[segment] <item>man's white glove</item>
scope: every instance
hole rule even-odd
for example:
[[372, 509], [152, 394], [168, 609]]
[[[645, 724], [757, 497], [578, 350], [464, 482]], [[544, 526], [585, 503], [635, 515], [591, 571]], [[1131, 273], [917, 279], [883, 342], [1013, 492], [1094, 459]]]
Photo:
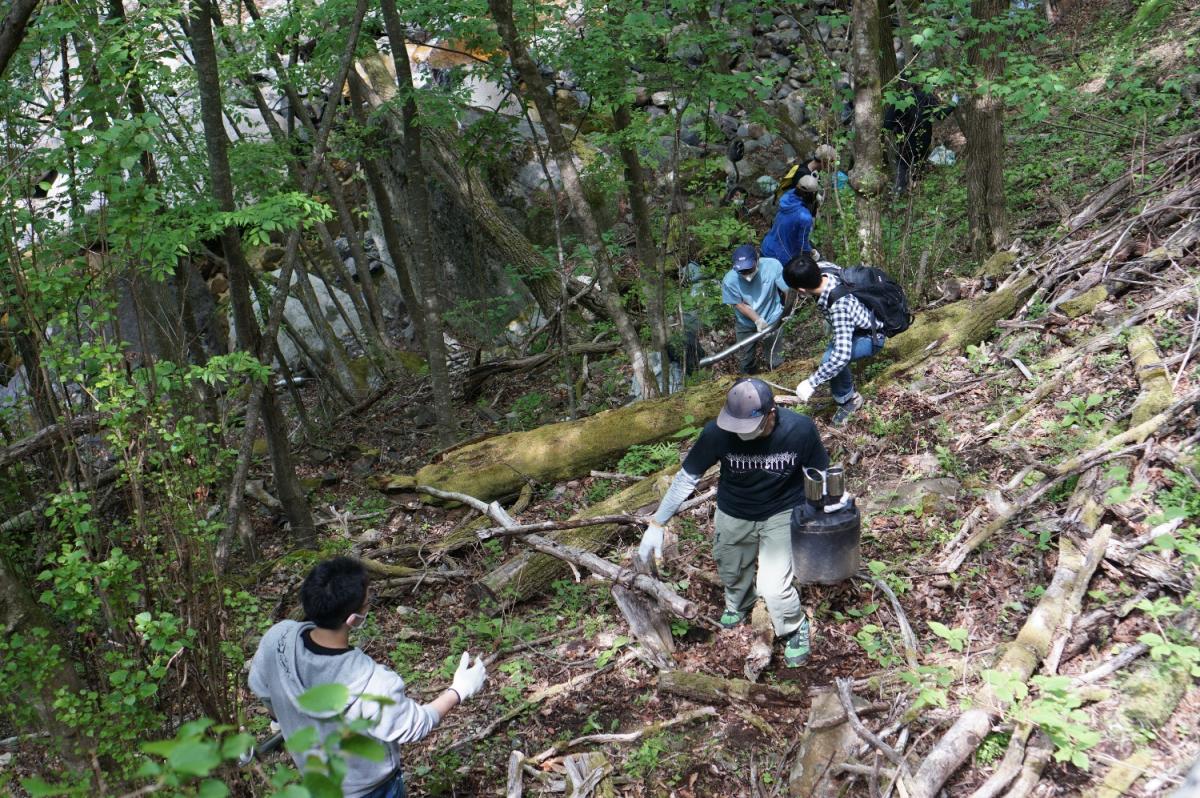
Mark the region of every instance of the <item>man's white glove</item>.
[[805, 380], [797, 385], [795, 392], [802, 402], [807, 402], [812, 396], [815, 390], [815, 388], [809, 380]]
[[810, 252], [812, 259], [818, 263], [824, 261], [819, 251], [814, 247]]
[[652, 557], [658, 560], [662, 558], [664, 535], [664, 526], [655, 521], [651, 520], [643, 534], [637, 555], [644, 561], [651, 562]]
[[451, 687], [459, 696], [460, 702], [464, 702], [479, 691], [483, 686], [486, 676], [485, 666], [480, 656], [476, 656], [474, 665], [471, 665], [469, 653], [464, 651], [461, 658], [460, 663], [455, 673]]
[[755, 322], [757, 332], [761, 332], [765, 331], [771, 326], [764, 319], [760, 318]]

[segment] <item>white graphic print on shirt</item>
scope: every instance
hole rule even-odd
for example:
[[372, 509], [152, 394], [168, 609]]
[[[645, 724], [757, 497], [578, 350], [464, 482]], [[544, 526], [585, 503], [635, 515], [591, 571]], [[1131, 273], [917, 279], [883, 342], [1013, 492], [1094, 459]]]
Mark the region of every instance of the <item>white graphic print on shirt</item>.
[[783, 452], [768, 454], [750, 454], [726, 453], [723, 458], [732, 472], [743, 473], [758, 470], [780, 475], [788, 473], [796, 465], [798, 458], [798, 452]]

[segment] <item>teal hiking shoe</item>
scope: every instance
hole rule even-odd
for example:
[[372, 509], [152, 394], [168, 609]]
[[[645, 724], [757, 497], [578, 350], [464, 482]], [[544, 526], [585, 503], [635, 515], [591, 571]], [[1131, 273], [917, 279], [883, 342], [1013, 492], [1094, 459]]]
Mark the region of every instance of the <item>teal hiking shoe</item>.
[[743, 613], [730, 610], [726, 610], [719, 619], [720, 625], [725, 629], [732, 629], [746, 622], [748, 618], [748, 613]]
[[784, 650], [784, 659], [787, 667], [800, 667], [809, 657], [811, 652], [810, 645], [810, 625], [808, 620], [804, 619], [798, 629], [786, 640]]
[[838, 404], [837, 409], [832, 418], [832, 426], [842, 426], [852, 417], [854, 413], [862, 407], [864, 403], [864, 399], [860, 393], [855, 392], [850, 399], [843, 403]]

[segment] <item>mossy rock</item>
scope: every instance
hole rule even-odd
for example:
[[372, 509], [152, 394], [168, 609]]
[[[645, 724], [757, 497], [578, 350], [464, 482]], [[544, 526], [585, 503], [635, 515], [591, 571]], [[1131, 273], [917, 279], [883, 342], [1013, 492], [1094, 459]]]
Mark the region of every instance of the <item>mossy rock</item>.
[[1103, 285], [1099, 285], [1080, 295], [1060, 303], [1059, 308], [1068, 318], [1075, 319], [1091, 313], [1099, 304], [1108, 298], [1108, 291]]
[[999, 281], [1008, 278], [1017, 259], [1016, 254], [1009, 251], [998, 251], [988, 258], [977, 271], [977, 277], [990, 277]]
[[252, 445], [252, 456], [261, 457], [268, 455], [269, 451], [269, 446], [266, 438], [256, 438]]
[[1191, 678], [1185, 669], [1167, 667], [1159, 663], [1146, 663], [1125, 680], [1122, 690], [1127, 699], [1120, 711], [1131, 726], [1155, 729], [1162, 727], [1173, 713], [1191, 682]]
[[389, 354], [391, 358], [408, 372], [414, 375], [422, 375], [428, 373], [428, 364], [424, 357], [417, 353], [403, 350], [393, 352]]

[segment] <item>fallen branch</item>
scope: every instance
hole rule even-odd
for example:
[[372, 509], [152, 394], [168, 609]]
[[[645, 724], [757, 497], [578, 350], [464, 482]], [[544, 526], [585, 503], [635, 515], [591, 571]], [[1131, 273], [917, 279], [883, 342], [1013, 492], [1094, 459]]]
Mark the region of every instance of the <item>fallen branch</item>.
[[78, 416], [64, 423], [52, 424], [25, 438], [0, 450], [0, 469], [20, 460], [24, 460], [35, 454], [52, 446], [57, 442], [69, 441], [80, 434], [94, 430], [99, 426], [100, 416], [94, 413]]
[[860, 578], [869, 579], [875, 587], [882, 591], [887, 597], [891, 605], [900, 629], [906, 662], [915, 671], [919, 666], [919, 645], [915, 634], [899, 601], [893, 590], [882, 580], [865, 571], [859, 574]]
[[[627, 587], [635, 588], [657, 599], [661, 606], [686, 619], [694, 619], [699, 612], [695, 604], [681, 597], [665, 584], [645, 574], [638, 574], [622, 568], [595, 554], [530, 533], [523, 539], [527, 546], [558, 559], [584, 568], [613, 582], [618, 582]], [[440, 490], [429, 486], [416, 486], [417, 490], [445, 499], [461, 502], [485, 513], [507, 531], [517, 525], [509, 514], [495, 501], [488, 504], [474, 497], [459, 493]]]
[[1030, 724], [1021, 724], [1013, 732], [1001, 763], [988, 779], [967, 798], [994, 798], [1012, 782], [1020, 772], [1024, 761], [1028, 739], [1033, 729]]
[[[1065, 617], [1078, 612], [1079, 606], [1069, 606], [1072, 598], [1083, 593], [1077, 588], [1089, 581], [1107, 545], [1107, 528], [1102, 528], [1086, 540], [1087, 551], [1080, 551], [1068, 535], [1060, 535], [1058, 563], [1050, 584], [1020, 630], [1017, 637], [993, 668], [1011, 679], [1026, 682], [1050, 651], [1056, 629]], [[990, 730], [995, 719], [1004, 710], [1004, 703], [986, 682], [976, 693], [969, 709], [963, 712], [927, 755], [913, 779], [912, 798], [933, 798], [949, 778], [974, 752]], [[1098, 526], [1099, 512], [1085, 512], [1079, 517], [1085, 533]], [[1071, 502], [1078, 507], [1087, 507], [1091, 497], [1078, 492]]]
[[1116, 672], [1146, 653], [1150, 649], [1146, 644], [1138, 643], [1125, 649], [1092, 670], [1078, 676], [1073, 681], [1073, 686], [1081, 686], [1094, 683]]
[[907, 770], [907, 766], [902, 756], [881, 739], [865, 727], [854, 708], [850, 679], [838, 678], [836, 682], [837, 692], [842, 708], [851, 727], [859, 737], [880, 752], [903, 772]]
[[1032, 792], [1040, 780], [1041, 774], [1051, 757], [1054, 747], [1049, 740], [1042, 732], [1038, 731], [1035, 735], [1033, 740], [1027, 747], [1023, 766], [1011, 788], [1004, 798], [1024, 798]]
[[583, 745], [634, 742], [647, 736], [653, 735], [670, 728], [704, 718], [710, 718], [718, 715], [718, 710], [710, 705], [685, 712], [671, 719], [650, 724], [630, 732], [618, 733], [585, 735], [566, 742], [557, 743], [527, 760], [536, 764], [540, 764], [573, 748]]
[[634, 652], [628, 652], [602, 668], [586, 671], [571, 678], [564, 682], [541, 689], [512, 709], [502, 715], [477, 732], [450, 745], [448, 750], [452, 751], [487, 738], [497, 729], [548, 699], [564, 694], [617, 666], [623, 666], [636, 658]]

